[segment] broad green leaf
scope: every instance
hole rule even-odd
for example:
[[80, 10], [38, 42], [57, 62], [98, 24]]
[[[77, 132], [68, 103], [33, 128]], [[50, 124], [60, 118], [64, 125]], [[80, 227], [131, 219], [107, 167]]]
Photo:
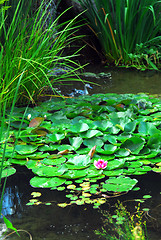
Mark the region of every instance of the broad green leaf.
[[70, 145], [66, 144], [61, 144], [63, 145], [58, 146], [57, 150], [58, 148], [58, 151], [68, 150], [71, 151], [75, 149]]
[[46, 145], [41, 146], [38, 148], [40, 152], [41, 151], [50, 151], [48, 152], [52, 151], [55, 151], [58, 147], [60, 145], [53, 144], [51, 143], [48, 145], [44, 144]]
[[132, 189], [136, 184], [138, 181], [136, 179], [132, 179], [128, 177], [120, 176], [119, 177], [113, 178], [111, 178], [107, 180], [106, 181], [102, 186], [104, 188], [108, 191], [119, 192], [126, 192], [132, 190]]
[[32, 145], [16, 145], [15, 147], [15, 151], [19, 154], [23, 155], [28, 154], [30, 154], [36, 151], [37, 149], [37, 147]]
[[64, 133], [54, 133], [52, 134], [48, 134], [49, 143], [50, 142], [58, 142], [63, 139], [65, 138], [65, 137]]
[[42, 177], [54, 177], [62, 175], [67, 171], [67, 167], [66, 169], [65, 165], [59, 166], [61, 167], [45, 166], [41, 165], [41, 166], [32, 168], [32, 171], [36, 174]]
[[108, 120], [104, 120], [100, 121], [95, 121], [94, 123], [97, 127], [99, 130], [104, 131], [108, 128], [112, 127], [114, 125]]
[[106, 155], [110, 154], [109, 155], [114, 153], [117, 149], [117, 146], [115, 146], [111, 144], [105, 144], [104, 147], [104, 149], [98, 147], [97, 149], [96, 147], [96, 151], [99, 153], [104, 154], [108, 154]]
[[125, 163], [125, 159], [113, 159], [115, 160], [110, 160], [107, 164], [107, 169], [106, 167], [105, 171], [108, 170], [112, 170], [123, 167]]
[[122, 148], [119, 149], [115, 152], [115, 156], [118, 157], [126, 157], [130, 155], [130, 151]]
[[138, 128], [138, 132], [142, 134], [147, 135], [149, 134], [149, 129], [152, 125], [152, 123], [146, 122], [140, 122]]
[[40, 177], [36, 176], [34, 177], [30, 180], [30, 182], [31, 186], [36, 187], [47, 188], [51, 188], [59, 186], [65, 183], [66, 180], [61, 178], [55, 177], [51, 178], [45, 177]]
[[111, 177], [118, 176], [123, 174], [123, 169], [116, 169], [113, 171], [109, 170], [108, 172], [108, 170], [104, 170], [103, 174], [105, 174], [105, 176]]
[[67, 162], [69, 164], [80, 166], [84, 167], [90, 164], [91, 161], [89, 156], [87, 155], [77, 155], [79, 156], [75, 156], [69, 159]]
[[75, 124], [70, 126], [69, 129], [69, 131], [76, 133], [83, 132], [87, 131], [89, 128], [89, 126], [85, 123], [78, 122], [80, 123], [75, 123]]
[[75, 179], [83, 177], [87, 175], [87, 172], [85, 168], [85, 170], [83, 169], [81, 170], [70, 170], [66, 172], [62, 175], [61, 176], [62, 178], [71, 179]]
[[66, 158], [62, 157], [61, 158], [51, 159], [46, 158], [42, 160], [42, 163], [46, 165], [55, 165], [59, 166], [61, 164], [66, 162]]
[[134, 132], [136, 128], [137, 122], [135, 121], [131, 121], [133, 122], [129, 122], [125, 125], [124, 130], [126, 132]]
[[10, 176], [16, 173], [16, 169], [12, 167], [8, 167], [2, 170], [2, 177], [1, 175], [2, 178]]
[[83, 141], [84, 140], [80, 137], [71, 137], [73, 138], [69, 137], [69, 141], [71, 145], [72, 145], [75, 150], [77, 150], [81, 145]]
[[138, 136], [134, 136], [126, 140], [125, 141], [121, 146], [121, 148], [124, 148], [128, 150], [133, 154], [139, 154], [139, 153], [144, 146], [145, 142], [146, 141], [142, 138], [136, 137]]
[[80, 137], [89, 139], [90, 138], [94, 137], [95, 136], [101, 136], [104, 134], [100, 131], [96, 130], [87, 130], [89, 131], [80, 134]]
[[87, 170], [88, 172], [88, 178], [99, 177], [103, 172], [103, 170], [93, 169], [88, 168]]
[[153, 135], [149, 138], [149, 139], [147, 143], [147, 146], [151, 149], [155, 149], [153, 150], [160, 149], [161, 143], [161, 134], [155, 134]]
[[94, 146], [96, 145], [97, 146], [101, 147], [105, 144], [104, 143], [99, 137], [92, 137], [94, 138], [87, 139], [86, 138], [83, 142], [84, 145], [89, 147], [90, 149]]

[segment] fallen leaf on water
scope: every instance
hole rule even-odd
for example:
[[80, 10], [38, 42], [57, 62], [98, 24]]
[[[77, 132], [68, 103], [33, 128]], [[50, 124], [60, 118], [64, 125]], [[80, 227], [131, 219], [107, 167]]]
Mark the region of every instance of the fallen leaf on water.
[[63, 155], [68, 154], [69, 150], [67, 149], [62, 151], [61, 151], [56, 154], [58, 154]]
[[29, 124], [29, 127], [37, 127], [44, 121], [45, 117], [37, 117], [33, 119], [32, 119]]
[[90, 159], [92, 159], [94, 154], [96, 150], [96, 144], [90, 151], [88, 154], [89, 157], [90, 155]]

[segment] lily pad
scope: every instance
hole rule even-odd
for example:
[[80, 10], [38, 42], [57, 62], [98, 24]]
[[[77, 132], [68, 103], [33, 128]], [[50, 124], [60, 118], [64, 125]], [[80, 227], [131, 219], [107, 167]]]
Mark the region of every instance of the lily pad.
[[36, 187], [46, 188], [50, 188], [57, 187], [65, 183], [66, 180], [61, 178], [55, 177], [51, 178], [43, 177], [34, 176], [36, 177], [33, 177], [30, 181], [31, 186]]
[[137, 183], [138, 181], [136, 179], [132, 179], [128, 177], [118, 176], [120, 177], [112, 178], [109, 179], [101, 186], [108, 191], [117, 192], [127, 192], [131, 190]]
[[16, 145], [15, 147], [15, 151], [20, 154], [22, 155], [29, 154], [30, 154], [36, 151], [37, 149], [37, 147], [32, 145]]

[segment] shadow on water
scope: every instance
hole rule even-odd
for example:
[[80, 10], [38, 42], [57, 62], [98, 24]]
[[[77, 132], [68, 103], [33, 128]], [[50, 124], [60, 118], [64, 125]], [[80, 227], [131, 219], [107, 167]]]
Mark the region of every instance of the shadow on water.
[[[6, 215], [17, 229], [23, 229], [31, 233], [33, 240], [76, 240], [74, 239], [83, 240], [85, 239], [96, 240], [99, 238], [94, 234], [93, 230], [100, 228], [102, 224], [100, 212], [88, 205], [86, 206], [70, 206], [63, 209], [57, 206], [57, 203], [61, 203], [67, 200], [64, 193], [53, 190], [45, 189], [39, 189], [33, 188], [29, 185], [29, 181], [33, 174], [25, 168], [19, 166], [15, 175], [8, 178], [4, 197], [3, 214]], [[94, 72], [95, 74], [106, 73], [110, 73], [110, 75], [102, 76], [98, 78], [82, 76], [82, 78], [90, 82], [95, 82], [101, 86], [98, 86], [91, 84], [93, 88], [89, 94], [98, 93], [135, 93], [144, 92], [152, 94], [161, 94], [161, 74], [154, 72], [140, 72], [122, 69], [116, 70], [103, 68], [98, 66], [93, 68], [87, 67], [86, 72]], [[101, 208], [108, 210], [115, 204], [118, 199], [130, 208], [134, 208], [137, 203], [132, 200], [142, 198], [144, 194], [148, 194], [152, 196], [152, 198], [145, 201], [141, 206], [151, 209], [146, 216], [148, 224], [149, 234], [149, 240], [156, 240], [160, 239], [161, 235], [160, 229], [161, 225], [161, 188], [160, 184], [161, 180], [161, 174], [149, 173], [143, 176], [135, 176], [139, 181], [138, 186], [142, 189], [136, 192], [131, 192], [123, 196], [116, 199], [109, 199], [108, 204], [103, 205]], [[33, 191], [43, 193], [39, 201], [46, 202], [53, 202], [50, 206], [45, 205], [31, 206], [26, 205], [32, 197], [31, 194]], [[60, 87], [62, 94], [70, 93], [72, 88], [83, 89], [83, 84], [79, 82]], [[22, 233], [22, 239], [26, 240], [30, 239], [28, 235]], [[18, 236], [14, 234], [7, 239], [17, 240]]]

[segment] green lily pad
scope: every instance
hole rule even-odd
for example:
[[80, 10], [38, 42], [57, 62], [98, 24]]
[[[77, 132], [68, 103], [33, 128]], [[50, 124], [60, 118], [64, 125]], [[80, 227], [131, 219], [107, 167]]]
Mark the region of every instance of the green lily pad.
[[30, 154], [36, 151], [37, 149], [37, 147], [32, 145], [16, 145], [15, 147], [15, 151], [19, 154], [23, 155], [26, 154]]
[[106, 170], [111, 170], [123, 167], [125, 163], [125, 159], [114, 159], [116, 160], [112, 160], [107, 163], [107, 167]]
[[61, 176], [62, 178], [71, 179], [75, 179], [87, 176], [87, 172], [86, 169], [83, 169], [79, 170], [69, 170], [62, 175]]
[[140, 154], [138, 153], [142, 150], [140, 149], [143, 149], [145, 142], [146, 141], [142, 138], [135, 136], [132, 137], [126, 140], [125, 141], [121, 146], [121, 148], [124, 148], [128, 150], [133, 154]]
[[103, 154], [107, 154], [108, 155], [112, 154], [117, 150], [117, 146], [115, 146], [111, 144], [105, 144], [104, 147], [104, 149], [103, 149], [99, 147], [96, 148], [97, 152]]
[[12, 175], [16, 173], [16, 169], [12, 167], [8, 167], [4, 169], [3, 169], [1, 178], [7, 177]]
[[87, 131], [82, 133], [79, 135], [83, 138], [87, 138], [87, 139], [91, 138], [95, 136], [101, 136], [104, 134], [100, 131], [96, 130], [89, 130]]
[[49, 143], [50, 141], [53, 142], [58, 142], [63, 139], [65, 138], [65, 137], [64, 133], [55, 133], [51, 134], [48, 134]]
[[61, 178], [55, 177], [51, 178], [43, 177], [34, 176], [36, 177], [33, 177], [30, 181], [31, 186], [35, 187], [46, 188], [50, 188], [57, 187], [65, 183], [66, 180]]
[[90, 148], [91, 148], [96, 145], [97, 146], [101, 147], [105, 144], [104, 143], [99, 137], [92, 137], [94, 138], [87, 139], [86, 138], [83, 142], [84, 145], [89, 147]]
[[77, 155], [79, 156], [75, 156], [71, 158], [67, 161], [68, 164], [77, 165], [75, 166], [80, 166], [84, 167], [89, 165], [91, 161], [89, 156], [87, 155]]
[[33, 173], [34, 173], [42, 177], [54, 177], [62, 175], [67, 171], [67, 167], [66, 169], [65, 165], [59, 166], [61, 167], [46, 166], [41, 165], [41, 166], [32, 168]]
[[103, 174], [105, 174], [105, 176], [111, 177], [118, 176], [123, 174], [123, 169], [116, 169], [112, 171], [105, 170], [104, 169]]
[[80, 123], [82, 122], [78, 123], [74, 123], [76, 124], [70, 126], [69, 129], [70, 131], [76, 133], [80, 132], [84, 132], [88, 130], [89, 128], [89, 126], [85, 123]]
[[136, 184], [138, 181], [136, 179], [132, 179], [128, 177], [118, 176], [120, 177], [112, 178], [109, 179], [101, 186], [108, 191], [117, 192], [127, 192], [131, 190]]
[[48, 165], [55, 165], [59, 166], [61, 164], [66, 162], [66, 158], [62, 157], [60, 158], [52, 159], [44, 158], [42, 162], [43, 164]]

